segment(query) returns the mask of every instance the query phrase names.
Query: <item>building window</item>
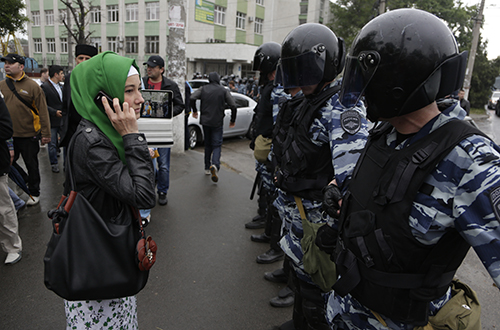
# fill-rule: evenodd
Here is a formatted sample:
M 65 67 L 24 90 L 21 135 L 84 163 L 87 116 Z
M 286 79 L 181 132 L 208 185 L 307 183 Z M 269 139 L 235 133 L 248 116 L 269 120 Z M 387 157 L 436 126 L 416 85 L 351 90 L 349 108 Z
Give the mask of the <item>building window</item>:
M 147 2 L 146 5 L 146 20 L 150 21 L 153 20 L 159 20 L 159 2 Z
M 126 21 L 138 21 L 138 4 L 136 3 L 132 4 L 126 4 Z
M 254 32 L 257 34 L 262 34 L 263 23 L 263 19 L 259 18 L 255 18 L 254 28 Z
M 46 10 L 45 13 L 45 24 L 48 25 L 54 25 L 54 11 L 52 10 Z
M 98 6 L 92 6 L 89 13 L 90 15 L 90 23 L 101 23 L 101 8 Z
M 34 11 L 33 10 L 32 15 L 33 26 L 40 26 L 40 12 L 38 11 Z
M 138 53 L 138 37 L 136 36 L 134 37 L 126 37 L 126 53 L 133 54 Z
M 37 53 L 41 53 L 42 51 L 42 39 L 40 38 L 35 38 L 33 39 L 34 43 L 34 52 Z
M 305 19 L 299 19 L 299 25 L 301 25 L 307 23 L 307 20 Z
M 307 15 L 308 11 L 308 4 L 304 4 L 306 5 L 300 5 L 300 15 Z
M 118 22 L 119 20 L 119 6 L 117 5 L 108 5 L 107 8 L 108 22 Z
M 246 14 L 239 12 L 237 12 L 236 21 L 236 28 L 239 29 L 245 29 L 245 26 Z
M 116 53 L 117 51 L 117 37 L 109 37 L 107 38 L 108 44 L 108 50 L 112 51 Z
M 217 24 L 221 25 L 225 25 L 225 20 L 226 8 L 219 6 L 215 5 L 214 8 L 214 23 Z
M 56 51 L 55 42 L 55 38 L 48 38 L 46 39 L 47 43 L 47 52 L 50 53 L 55 53 Z
M 67 21 L 67 12 L 64 10 L 59 10 L 59 23 L 62 24 L 63 24 L 63 22 Z
M 90 40 L 91 45 L 92 45 L 97 48 L 97 49 L 99 53 L 102 52 L 101 38 L 99 37 L 91 37 Z
M 61 53 L 68 53 L 68 42 L 67 38 L 62 38 L 60 39 L 61 43 Z
M 145 53 L 148 54 L 159 54 L 159 36 L 146 36 L 146 46 Z
M 256 4 L 263 6 L 264 6 L 264 0 L 256 0 Z

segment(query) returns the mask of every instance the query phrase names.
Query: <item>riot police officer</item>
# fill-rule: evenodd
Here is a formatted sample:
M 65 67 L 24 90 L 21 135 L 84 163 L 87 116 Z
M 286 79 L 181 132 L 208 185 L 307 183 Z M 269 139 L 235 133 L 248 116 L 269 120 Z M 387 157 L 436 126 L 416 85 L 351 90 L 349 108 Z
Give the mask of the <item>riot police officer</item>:
M 461 88 L 465 72 L 466 53 L 460 54 L 453 34 L 439 18 L 427 12 L 415 9 L 399 9 L 382 14 L 364 26 L 354 41 L 347 61 L 340 99 L 366 97 L 368 119 L 381 122 L 371 133 L 362 157 L 357 165 L 342 204 L 336 247 L 333 256 L 341 275 L 328 302 L 328 314 L 333 329 L 337 325 L 349 329 L 412 329 L 417 326 L 443 328 L 439 323 L 441 307 L 451 301 L 453 277 L 471 245 L 496 283 L 500 287 L 498 260 L 500 253 L 499 205 L 500 197 L 500 148 L 480 132 L 462 121 L 466 113 L 457 102 L 440 112 L 435 101 Z M 460 303 L 457 310 L 447 308 L 446 314 L 453 318 L 466 307 L 468 316 L 474 308 L 470 303 Z M 481 325 L 468 323 L 467 329 L 479 329 Z M 469 323 L 466 315 L 462 322 Z
M 282 325 L 280 329 L 328 329 L 325 314 L 324 296 L 330 289 L 322 290 L 310 273 L 305 270 L 303 262 L 304 251 L 301 244 L 304 237 L 304 225 L 311 226 L 320 223 L 324 223 L 329 219 L 322 215 L 322 188 L 335 179 L 341 190 L 347 181 L 364 145 L 367 132 L 367 125 L 361 108 L 355 107 L 347 111 L 339 104 L 337 93 L 339 89 L 334 81 L 343 68 L 345 54 L 343 40 L 339 38 L 328 28 L 320 24 L 310 23 L 301 25 L 290 32 L 282 44 L 279 68 L 280 75 L 279 79 L 285 89 L 300 87 L 305 97 L 290 111 L 279 111 L 276 123 L 273 150 L 276 166 L 274 178 L 278 191 L 278 196 L 274 203 L 283 222 L 283 237 L 280 241 L 280 245 L 292 263 L 292 279 L 296 291 L 292 320 Z
M 255 109 L 255 123 L 253 131 L 254 139 L 254 153 L 256 160 L 256 170 L 259 174 L 261 184 L 259 191 L 259 200 L 264 200 L 266 208 L 266 217 L 264 222 L 265 232 L 259 235 L 252 235 L 251 240 L 258 242 L 270 242 L 270 249 L 266 252 L 258 256 L 256 260 L 259 263 L 272 263 L 281 260 L 284 254 L 278 244 L 280 236 L 279 230 L 281 222 L 279 217 L 273 205 L 275 194 L 275 187 L 272 181 L 272 171 L 269 153 L 271 149 L 272 135 L 274 123 L 273 114 L 273 98 L 278 98 L 278 95 L 271 95 L 275 92 L 282 93 L 283 89 L 278 86 L 274 86 L 275 73 L 281 50 L 281 45 L 275 42 L 268 42 L 261 45 L 255 52 L 253 64 L 253 70 L 260 72 L 259 82 L 261 85 L 261 97 Z M 257 227 L 254 222 L 246 224 L 247 228 Z M 275 228 L 273 236 L 273 228 Z

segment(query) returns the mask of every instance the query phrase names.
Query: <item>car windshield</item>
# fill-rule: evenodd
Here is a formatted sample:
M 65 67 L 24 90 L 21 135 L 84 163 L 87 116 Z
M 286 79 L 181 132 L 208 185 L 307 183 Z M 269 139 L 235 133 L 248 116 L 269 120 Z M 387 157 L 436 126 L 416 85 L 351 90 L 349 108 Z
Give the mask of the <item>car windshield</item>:
M 202 87 L 204 85 L 208 84 L 208 82 L 200 81 L 190 81 L 190 84 L 193 89 L 196 89 Z
M 500 96 L 500 92 L 495 92 L 492 94 L 492 98 L 499 98 Z

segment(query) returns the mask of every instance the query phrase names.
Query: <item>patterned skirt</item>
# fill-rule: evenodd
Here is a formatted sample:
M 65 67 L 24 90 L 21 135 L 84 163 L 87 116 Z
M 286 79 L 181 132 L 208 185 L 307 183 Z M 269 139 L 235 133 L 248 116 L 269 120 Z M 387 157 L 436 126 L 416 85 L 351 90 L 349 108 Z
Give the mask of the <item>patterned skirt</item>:
M 138 330 L 137 309 L 136 296 L 131 297 L 119 298 L 110 300 L 88 301 L 69 301 L 65 300 L 65 309 L 67 325 L 66 330 L 92 330 L 96 329 L 117 330 Z

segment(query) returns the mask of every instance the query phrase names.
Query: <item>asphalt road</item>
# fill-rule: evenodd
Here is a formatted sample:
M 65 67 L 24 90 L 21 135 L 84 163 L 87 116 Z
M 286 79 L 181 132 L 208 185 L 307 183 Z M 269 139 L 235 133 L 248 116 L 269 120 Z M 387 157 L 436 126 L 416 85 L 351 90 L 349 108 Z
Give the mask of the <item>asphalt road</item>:
M 250 242 L 249 236 L 262 230 L 246 230 L 243 225 L 256 214 L 257 203 L 248 199 L 255 174 L 253 156 L 246 139 L 232 138 L 224 141 L 222 156 L 223 166 L 220 173 L 220 183 L 214 184 L 203 173 L 203 149 L 199 147 L 183 154 L 172 154 L 171 185 L 168 196 L 170 203 L 166 206 L 156 206 L 152 212 L 152 222 L 146 231 L 154 237 L 159 246 L 158 261 L 151 271 L 149 281 L 145 289 L 138 294 L 138 313 L 140 329 L 169 329 L 174 330 L 211 329 L 272 329 L 291 318 L 292 308 L 277 309 L 270 306 L 268 302 L 283 286 L 263 280 L 263 272 L 275 270 L 280 264 L 262 265 L 255 263 L 255 257 L 267 250 L 268 245 Z M 51 229 L 45 213 L 57 204 L 62 190 L 63 174 L 51 174 L 46 150 L 42 149 L 39 156 L 41 166 L 42 186 L 41 204 L 22 211 L 20 218 L 20 233 L 24 244 L 23 258 L 18 264 L 10 266 L 0 265 L 0 329 L 65 329 L 63 300 L 43 286 L 43 257 Z M 500 304 L 500 293 L 477 257 L 472 250 L 459 269 L 457 276 L 477 291 L 482 307 L 482 329 L 494 329 L 500 326 L 498 311 Z M 474 118 L 479 127 L 498 142 L 500 118 L 484 116 Z M 6 256 L 0 251 L 0 260 Z

